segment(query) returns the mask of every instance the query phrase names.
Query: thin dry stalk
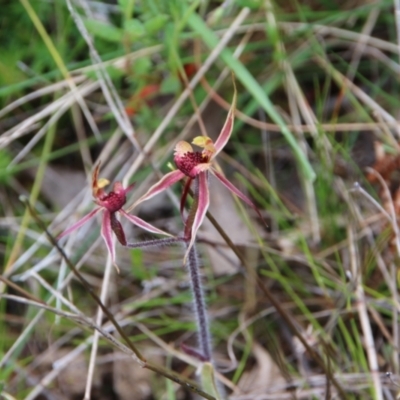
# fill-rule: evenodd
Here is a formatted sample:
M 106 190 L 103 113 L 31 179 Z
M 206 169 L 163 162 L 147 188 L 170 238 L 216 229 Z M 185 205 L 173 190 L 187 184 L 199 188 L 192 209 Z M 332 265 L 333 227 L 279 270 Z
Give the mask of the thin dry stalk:
M 393 362 L 394 370 L 397 371 L 399 367 L 399 358 L 397 349 L 400 347 L 400 342 L 398 324 L 398 317 L 400 310 L 399 298 L 397 289 L 396 268 L 392 267 L 390 272 L 383 259 L 383 258 L 375 241 L 372 229 L 365 225 L 360 215 L 358 219 L 360 224 L 365 226 L 367 233 L 366 237 L 370 244 L 372 253 L 376 260 L 378 266 L 391 293 L 393 305 L 391 310 L 392 316 L 392 338 L 391 342 L 393 343 L 395 350 L 393 353 Z M 374 206 L 378 208 L 383 215 L 387 218 L 390 223 L 392 223 L 392 218 L 387 212 L 377 201 L 358 185 L 357 185 L 354 191 L 360 193 L 368 199 Z
M 390 58 L 384 53 L 379 49 L 373 47 L 367 46 L 365 46 L 364 53 L 366 55 L 379 61 L 380 62 L 387 68 L 396 74 L 400 74 L 400 64 Z
M 368 314 L 362 280 L 362 273 L 353 231 L 351 225 L 348 225 L 347 229 L 349 244 L 351 270 L 354 281 L 355 289 L 355 294 L 357 301 L 357 307 L 359 315 L 361 327 L 364 337 L 365 348 L 366 350 L 375 393 L 375 399 L 379 400 L 383 400 L 382 386 L 379 371 L 379 367 L 377 354 L 373 335 L 371 325 Z
M 395 239 L 397 254 L 400 258 L 400 234 L 399 227 L 397 222 L 397 218 L 391 194 L 386 182 L 378 172 L 372 168 L 369 167 L 365 170 L 370 174 L 372 174 L 377 177 L 378 180 L 384 191 L 384 195 L 387 200 L 388 198 L 389 212 L 384 213 L 391 225 L 395 235 Z M 377 207 L 381 210 L 384 208 L 379 205 L 381 207 Z M 374 201 L 374 204 L 377 205 L 377 201 Z M 359 188 L 360 191 L 364 189 Z M 364 196 L 366 193 L 364 190 Z
M 66 0 L 68 8 L 75 23 L 82 36 L 86 42 L 89 48 L 91 57 L 93 64 L 95 63 L 95 72 L 104 96 L 113 114 L 121 129 L 132 143 L 134 147 L 141 155 L 142 149 L 135 136 L 135 132 L 121 99 L 108 73 L 105 68 L 99 55 L 93 43 L 92 38 L 86 28 L 81 17 L 75 10 L 70 0 Z M 90 14 L 90 10 L 86 6 L 85 2 L 81 2 L 85 10 Z M 127 183 L 124 179 L 125 186 Z
M 64 95 L 51 103 L 43 109 L 35 114 L 31 116 L 7 131 L 3 133 L 0 138 L 0 147 L 4 147 L 8 145 L 13 141 L 19 138 L 28 131 L 30 126 L 35 124 L 44 118 L 54 113 L 61 107 L 66 103 L 71 104 L 75 103 L 75 98 L 71 92 L 69 92 Z M 80 84 L 81 85 L 76 89 L 82 94 L 80 95 L 85 96 L 92 92 L 98 88 L 98 83 L 94 82 Z
M 270 307 L 261 311 L 252 317 L 246 320 L 240 319 L 240 323 L 238 327 L 230 334 L 227 343 L 227 350 L 230 361 L 230 365 L 220 369 L 221 372 L 229 372 L 237 368 L 238 362 L 235 354 L 233 348 L 234 341 L 235 341 L 237 336 L 241 333 L 244 335 L 248 334 L 247 329 L 254 323 L 258 320 L 267 316 L 277 311 L 272 307 Z
M 321 239 L 318 215 L 315 193 L 313 183 L 306 179 L 302 179 L 302 183 L 304 190 L 306 199 L 306 203 L 310 220 L 311 225 L 312 239 L 315 244 L 319 243 Z M 300 124 L 300 115 L 298 110 L 297 105 L 292 88 L 293 84 L 293 80 L 289 78 L 291 75 L 287 76 L 287 92 L 289 107 L 295 126 Z M 295 129 L 298 139 L 299 144 L 304 154 L 308 155 L 308 146 L 305 140 L 304 133 L 299 129 Z
M 391 123 L 396 122 L 396 119 L 384 109 L 362 90 L 348 79 L 341 73 L 332 66 L 327 60 L 320 56 L 316 55 L 314 58 L 319 65 L 329 74 L 333 77 L 339 87 L 343 88 L 347 91 L 348 90 L 364 104 L 376 113 L 379 113 L 386 122 Z M 400 129 L 397 127 L 397 133 L 400 137 Z
M 0 369 L 4 368 L 10 361 L 14 354 L 27 340 L 33 329 L 43 316 L 45 310 L 41 309 L 29 322 L 22 332 L 7 351 L 0 360 Z M 0 298 L 5 298 L 4 295 L 0 294 Z
M 81 156 L 82 161 L 84 166 L 89 166 L 93 165 L 92 157 L 90 153 L 89 146 L 87 141 L 87 137 L 84 125 L 84 122 L 78 106 L 76 104 L 72 104 L 71 108 L 72 120 L 75 129 L 79 144 L 79 149 Z
M 291 35 L 296 35 L 298 30 L 312 29 L 316 35 L 323 36 L 323 35 L 336 37 L 356 42 L 364 41 L 365 36 L 365 43 L 373 47 L 396 54 L 400 54 L 400 50 L 397 44 L 392 43 L 388 41 L 345 29 L 331 26 L 316 24 L 312 24 L 293 22 L 280 22 L 279 26 L 281 27 Z
M 67 81 L 64 80 L 44 87 L 29 93 L 17 99 L 2 109 L 0 111 L 0 118 L 2 118 L 7 114 L 15 109 L 19 108 L 26 103 L 31 101 L 42 96 L 43 96 L 57 92 L 61 90 L 65 90 L 68 85 Z M 75 84 L 78 84 L 85 80 L 85 76 L 77 76 L 72 78 Z
M 77 88 L 74 81 L 71 76 L 64 63 L 54 44 L 51 40 L 46 31 L 43 25 L 28 0 L 21 0 L 21 2 L 27 11 L 38 32 L 42 37 L 44 43 L 45 43 L 53 57 L 59 69 L 67 82 L 69 87 L 72 94 L 75 98 L 88 122 L 88 123 L 97 139 L 100 140 L 101 135 L 84 99 L 80 92 Z
M 63 304 L 67 306 L 69 309 L 77 314 L 82 314 L 82 312 L 72 303 L 67 299 L 57 290 L 56 290 L 49 284 L 38 274 L 36 272 L 32 272 L 31 276 L 35 279 L 50 293 L 58 300 Z M 60 306 L 56 308 L 60 309 Z
M 290 64 L 286 61 L 286 50 L 284 45 L 280 40 L 276 44 L 276 52 L 282 54 L 285 58 L 281 63 L 281 67 L 286 76 L 286 88 L 289 102 L 289 106 L 295 126 L 300 125 L 301 121 L 299 110 L 300 109 L 307 123 L 314 126 L 312 133 L 315 138 L 318 132 L 315 126 L 316 118 L 311 113 L 295 77 Z M 301 177 L 306 199 L 307 207 L 311 225 L 312 239 L 315 244 L 319 243 L 321 239 L 316 199 L 313 184 L 310 180 Z M 272 3 L 268 0 L 266 3 L 266 18 L 269 25 L 270 29 L 278 30 Z M 308 147 L 304 137 L 304 133 L 296 127 L 295 131 L 297 134 L 299 145 L 305 155 L 308 155 Z
M 394 0 L 394 5 L 395 17 L 396 25 L 397 39 L 397 43 L 399 58 L 400 60 L 400 0 Z
M 379 139 L 380 139 L 385 143 L 387 143 L 395 149 L 400 153 L 400 145 L 393 135 L 389 128 L 391 128 L 383 120 L 380 114 L 379 113 L 377 114 L 373 113 L 373 115 L 378 121 L 381 125 L 381 130 L 375 133 L 378 138 Z
M 371 36 L 372 31 L 375 26 L 377 20 L 380 13 L 380 8 L 376 7 L 371 10 L 365 23 L 361 31 L 361 35 L 358 41 L 349 66 L 346 76 L 352 82 L 354 78 L 359 65 L 360 60 L 363 54 L 369 40 Z
M 90 400 L 91 396 L 91 392 L 95 369 L 99 338 L 100 338 L 100 334 L 98 330 L 95 330 L 93 337 L 92 348 L 89 362 L 87 379 L 85 391 L 84 400 Z M 106 304 L 107 300 L 110 283 L 111 273 L 113 266 L 112 261 L 110 255 L 108 255 L 106 266 L 102 282 L 101 292 L 100 299 L 103 304 Z M 104 313 L 99 306 L 95 323 L 99 326 L 101 326 Z
M 379 118 L 378 122 L 366 122 L 344 123 L 338 123 L 334 122 L 330 123 L 317 123 L 320 130 L 327 132 L 349 132 L 356 131 L 360 133 L 364 133 L 361 131 L 374 131 L 378 132 L 383 129 L 392 128 L 400 129 L 400 121 L 383 121 Z M 267 130 L 274 132 L 281 132 L 281 128 L 276 124 L 255 119 L 245 114 L 238 109 L 235 109 L 235 117 L 245 123 L 256 128 Z M 229 110 L 231 105 L 214 91 L 205 78 L 202 79 L 202 84 L 204 88 L 212 97 L 214 101 L 227 111 Z M 295 124 L 287 123 L 288 129 L 293 130 L 299 129 L 303 132 L 315 135 L 317 131 L 316 125 L 318 120 L 314 117 L 312 122 L 309 124 Z M 330 147 L 329 142 L 324 139 L 324 144 L 326 141 L 326 146 Z M 307 115 L 309 110 L 305 108 L 307 111 Z
M 388 199 L 387 203 L 389 207 L 389 213 L 386 212 L 385 215 L 392 226 L 395 236 L 395 240 L 397 255 L 397 257 L 400 257 L 400 232 L 397 220 L 397 217 L 391 194 L 386 182 L 378 172 L 372 168 L 368 168 L 367 172 L 376 176 L 384 191 L 385 198 Z M 398 350 L 400 345 L 399 320 L 399 309 L 395 306 L 399 304 L 399 297 L 397 287 L 396 271 L 395 273 L 392 266 L 390 273 L 391 277 L 389 287 L 391 291 L 394 305 L 392 312 L 392 328 L 393 342 Z M 393 355 L 393 362 L 395 371 L 398 371 L 400 365 L 398 351 L 395 351 Z M 370 199 L 372 196 L 366 196 Z M 379 210 L 383 210 L 382 206 Z M 365 190 L 363 195 L 366 195 Z

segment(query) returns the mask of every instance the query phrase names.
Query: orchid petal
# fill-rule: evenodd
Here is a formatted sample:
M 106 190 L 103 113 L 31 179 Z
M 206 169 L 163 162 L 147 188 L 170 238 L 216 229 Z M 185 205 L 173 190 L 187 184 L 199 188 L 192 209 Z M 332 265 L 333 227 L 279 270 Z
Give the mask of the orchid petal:
M 115 249 L 112 236 L 111 214 L 108 210 L 104 210 L 103 219 L 101 229 L 101 234 L 105 242 L 112 261 L 115 266 Z
M 194 243 L 196 238 L 197 232 L 203 221 L 207 212 L 209 205 L 209 195 L 208 180 L 208 176 L 207 172 L 202 172 L 197 176 L 198 182 L 198 196 L 197 201 L 198 201 L 196 213 L 191 228 L 191 235 L 189 244 L 185 255 L 184 262 L 185 263 L 190 250 Z
M 199 173 L 204 172 L 210 169 L 212 165 L 211 163 L 201 163 L 192 168 L 191 172 L 193 176 L 197 176 Z
M 110 213 L 111 227 L 119 242 L 125 247 L 127 243 L 125 235 L 123 228 L 121 224 L 118 220 L 115 213 Z
M 231 106 L 226 120 L 222 129 L 217 139 L 214 144 L 215 152 L 214 157 L 224 148 L 230 137 L 233 129 L 235 113 L 236 109 L 236 103 L 237 95 L 236 88 L 234 85 L 234 93 Z
M 144 201 L 148 200 L 166 189 L 181 179 L 186 176 L 179 170 L 176 170 L 169 173 L 164 176 L 155 184 L 142 196 L 131 206 L 125 211 L 129 212 L 140 203 Z
M 97 187 L 101 189 L 109 185 L 110 183 L 111 182 L 107 179 L 105 178 L 101 178 L 97 180 Z
M 204 148 L 205 148 L 208 146 L 213 145 L 213 143 L 212 139 L 206 136 L 196 136 L 192 141 L 192 143 L 199 147 Z
M 133 189 L 136 183 L 137 182 L 134 182 L 131 184 L 126 188 L 125 189 L 125 193 L 127 193 Z
M 199 147 L 204 148 L 204 152 L 207 154 L 212 155 L 216 152 L 215 147 L 212 139 L 206 136 L 199 136 L 197 137 L 191 142 Z
M 193 179 L 192 178 L 188 178 L 183 190 L 180 203 L 180 211 L 182 219 L 184 219 L 183 212 L 184 212 L 184 208 L 189 190 Z
M 136 216 L 131 215 L 121 209 L 119 212 L 126 218 L 131 222 L 136 225 L 147 231 L 158 234 L 169 236 L 173 236 L 161 230 L 146 222 L 140 218 Z
M 59 235 L 58 235 L 57 239 L 60 239 L 68 235 L 74 231 L 78 229 L 91 219 L 93 216 L 101 210 L 101 208 L 96 208 L 88 214 L 74 224 L 66 230 Z
M 244 194 L 237 188 L 226 178 L 221 174 L 215 170 L 213 168 L 211 171 L 214 176 L 226 187 L 234 194 L 255 210 L 264 223 L 265 224 L 267 225 L 264 220 L 259 210 L 255 204 Z

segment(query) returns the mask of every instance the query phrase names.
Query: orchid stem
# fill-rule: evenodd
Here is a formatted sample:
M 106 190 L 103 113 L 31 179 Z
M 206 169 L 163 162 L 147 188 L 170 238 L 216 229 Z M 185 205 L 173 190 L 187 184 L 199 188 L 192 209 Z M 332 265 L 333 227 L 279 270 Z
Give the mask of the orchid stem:
M 183 346 L 186 351 L 192 355 L 206 362 L 211 362 L 212 357 L 211 344 L 211 336 L 210 332 L 206 306 L 203 291 L 199 267 L 198 257 L 194 244 L 189 252 L 186 264 L 189 272 L 192 293 L 197 326 L 198 340 L 198 349 L 191 349 L 187 346 Z M 143 241 L 135 243 L 127 243 L 124 247 L 133 248 L 137 248 L 158 247 L 172 245 L 179 243 L 189 243 L 189 241 L 183 237 L 172 237 L 174 238 L 155 239 Z
M 124 246 L 130 248 L 140 248 L 155 247 L 159 247 L 173 245 L 177 243 L 181 243 L 186 241 L 183 237 L 170 237 L 172 238 L 156 239 L 152 239 L 134 243 L 128 243 Z
M 188 248 L 190 247 L 186 261 L 186 265 L 189 271 L 191 287 L 196 318 L 198 337 L 198 349 L 190 349 L 189 347 L 183 346 L 184 350 L 188 353 L 198 358 L 204 362 L 212 362 L 211 337 L 207 313 L 200 273 L 198 258 L 194 242 L 190 248 L 191 237 L 192 239 L 192 228 L 196 215 L 199 204 L 199 178 L 197 177 L 193 180 L 194 186 L 193 202 L 185 222 L 185 227 L 184 236 Z M 189 188 L 188 192 L 191 192 Z
M 187 261 L 187 265 L 189 272 L 194 305 L 194 309 L 196 316 L 198 335 L 198 342 L 199 348 L 203 361 L 212 362 L 211 340 L 211 336 L 203 290 L 199 268 L 198 258 L 196 252 L 195 245 L 193 245 L 189 252 Z

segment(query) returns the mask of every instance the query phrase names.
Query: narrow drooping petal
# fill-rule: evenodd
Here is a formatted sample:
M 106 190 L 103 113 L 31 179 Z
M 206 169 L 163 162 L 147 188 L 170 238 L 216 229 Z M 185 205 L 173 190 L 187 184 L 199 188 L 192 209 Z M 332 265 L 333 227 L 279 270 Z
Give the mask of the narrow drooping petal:
M 196 238 L 197 232 L 202 223 L 204 219 L 209 206 L 209 199 L 208 176 L 208 172 L 202 172 L 197 176 L 198 182 L 198 202 L 196 212 L 191 229 L 191 234 L 190 241 L 184 259 L 185 263 L 190 250 L 194 243 Z
M 131 206 L 125 211 L 129 212 L 140 203 L 153 197 L 166 189 L 181 179 L 185 176 L 180 170 L 176 170 L 167 174 L 159 181 L 155 184 L 142 196 Z
M 228 115 L 223 127 L 217 139 L 214 144 L 215 150 L 214 157 L 224 148 L 230 137 L 233 129 L 235 112 L 236 108 L 236 101 L 237 97 L 236 88 L 234 88 L 234 94 L 231 107 L 228 113 Z
M 136 184 L 136 182 L 134 182 L 128 186 L 125 190 L 125 193 L 127 193 L 131 191 L 134 187 Z
M 124 247 L 127 243 L 124 231 L 121 224 L 118 220 L 116 216 L 116 213 L 110 213 L 111 228 L 120 243 L 121 243 Z
M 111 215 L 111 214 L 108 210 L 104 210 L 103 217 L 103 219 L 101 229 L 101 234 L 105 242 L 113 263 L 115 266 L 115 250 L 112 237 Z
M 119 212 L 131 222 L 136 225 L 142 228 L 143 229 L 153 233 L 158 234 L 169 236 L 173 236 L 155 227 L 149 223 L 146 222 L 140 218 L 136 216 L 131 215 L 121 209 Z
M 96 208 L 88 214 L 74 224 L 66 230 L 60 234 L 57 238 L 57 239 L 61 239 L 61 238 L 66 236 L 82 226 L 87 222 L 96 214 L 102 209 L 100 208 Z
M 213 169 L 211 169 L 212 174 L 226 187 L 234 194 L 254 209 L 265 224 L 266 224 L 259 210 L 255 204 L 244 194 L 237 188 L 227 179 L 222 175 L 220 173 Z
M 184 219 L 184 214 L 183 214 L 186 201 L 187 197 L 191 184 L 193 180 L 192 178 L 188 178 L 183 190 L 180 203 L 180 211 L 182 219 Z

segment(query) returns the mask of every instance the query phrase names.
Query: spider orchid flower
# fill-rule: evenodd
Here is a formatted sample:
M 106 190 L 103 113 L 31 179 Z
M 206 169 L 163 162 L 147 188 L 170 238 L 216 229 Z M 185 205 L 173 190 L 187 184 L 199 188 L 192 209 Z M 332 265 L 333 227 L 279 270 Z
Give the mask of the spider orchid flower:
M 126 188 L 123 187 L 121 182 L 115 182 L 112 191 L 106 193 L 103 188 L 109 184 L 109 180 L 102 178 L 98 178 L 100 166 L 100 162 L 95 168 L 92 177 L 92 193 L 94 201 L 99 207 L 96 208 L 58 236 L 58 239 L 68 235 L 82 226 L 94 217 L 98 212 L 103 211 L 101 230 L 101 234 L 105 242 L 113 263 L 118 270 L 118 268 L 115 262 L 115 249 L 112 236 L 113 231 L 119 241 L 124 247 L 127 243 L 124 231 L 121 224 L 117 218 L 116 214 L 118 213 L 134 224 L 150 232 L 170 236 L 169 234 L 155 227 L 136 216 L 131 215 L 121 208 L 126 204 L 126 194 L 135 186 L 132 184 Z
M 224 186 L 250 206 L 262 217 L 258 209 L 252 201 L 237 188 L 226 178 L 214 168 L 213 164 L 216 157 L 223 149 L 227 143 L 231 135 L 233 129 L 236 100 L 236 91 L 229 112 L 220 134 L 215 142 L 210 138 L 206 136 L 198 136 L 191 143 L 203 149 L 202 151 L 194 151 L 192 147 L 188 142 L 182 141 L 178 142 L 175 148 L 174 155 L 174 161 L 177 169 L 165 175 L 160 181 L 155 184 L 140 198 L 128 209 L 134 208 L 138 204 L 153 197 L 182 179 L 188 178 L 183 191 L 181 199 L 181 213 L 183 213 L 183 209 L 188 192 L 192 181 L 195 181 L 194 206 L 194 212 L 190 212 L 185 224 L 185 232 L 184 237 L 189 243 L 185 257 L 185 261 L 195 240 L 197 232 L 203 221 L 209 206 L 209 194 L 208 177 L 209 173 L 215 176 Z

